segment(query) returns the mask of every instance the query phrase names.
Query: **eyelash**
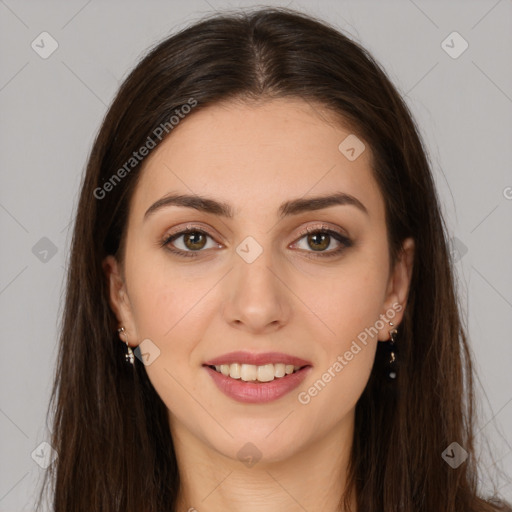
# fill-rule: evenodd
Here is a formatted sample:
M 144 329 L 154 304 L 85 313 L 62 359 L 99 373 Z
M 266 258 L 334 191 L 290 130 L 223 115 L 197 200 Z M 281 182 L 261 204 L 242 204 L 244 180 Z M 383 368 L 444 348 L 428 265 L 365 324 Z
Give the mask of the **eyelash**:
M 305 251 L 314 253 L 306 257 L 315 258 L 327 258 L 334 257 L 353 245 L 350 239 L 338 232 L 328 228 L 325 225 L 318 228 L 308 228 L 299 233 L 298 243 L 304 236 L 314 234 L 327 234 L 343 245 L 340 248 L 326 252 Z M 189 228 L 165 237 L 161 242 L 161 246 L 164 247 L 171 252 L 181 257 L 198 257 L 200 252 L 205 252 L 201 250 L 195 251 L 183 251 L 172 247 L 170 243 L 181 236 L 192 233 L 198 233 L 213 238 L 209 233 L 198 227 L 191 226 Z

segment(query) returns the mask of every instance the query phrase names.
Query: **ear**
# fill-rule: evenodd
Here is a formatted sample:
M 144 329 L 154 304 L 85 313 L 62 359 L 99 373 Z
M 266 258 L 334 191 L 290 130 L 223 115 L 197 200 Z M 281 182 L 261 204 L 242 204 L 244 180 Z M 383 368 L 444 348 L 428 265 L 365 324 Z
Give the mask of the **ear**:
M 137 338 L 131 305 L 129 299 L 123 274 L 122 269 L 120 264 L 113 255 L 109 255 L 103 260 L 102 265 L 103 270 L 107 279 L 107 284 L 109 291 L 109 304 L 117 319 L 120 327 L 123 326 L 126 330 L 118 335 L 123 342 L 128 342 L 133 347 L 137 345 L 135 342 Z
M 389 331 L 398 326 L 402 321 L 409 292 L 413 267 L 415 246 L 413 238 L 408 238 L 404 240 L 394 268 L 389 280 L 384 307 L 381 317 L 385 322 L 384 327 L 379 330 L 378 339 L 381 341 L 386 341 L 390 339 Z M 390 326 L 388 322 L 392 322 L 395 326 Z M 394 317 L 391 312 L 395 312 Z

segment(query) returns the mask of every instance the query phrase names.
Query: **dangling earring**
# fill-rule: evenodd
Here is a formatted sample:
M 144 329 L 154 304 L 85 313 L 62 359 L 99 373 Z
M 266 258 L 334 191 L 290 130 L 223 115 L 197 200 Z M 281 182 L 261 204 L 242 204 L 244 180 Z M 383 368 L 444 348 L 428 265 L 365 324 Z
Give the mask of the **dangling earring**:
M 125 355 L 125 360 L 132 365 L 134 364 L 134 354 L 132 349 L 129 345 L 127 340 L 125 341 L 127 348 L 127 352 Z M 126 338 L 125 328 L 123 327 L 122 327 L 118 329 L 118 333 L 123 334 L 124 334 L 125 338 Z
M 387 378 L 390 380 L 395 380 L 397 376 L 396 359 L 396 346 L 395 348 L 396 337 L 398 332 L 396 327 L 389 332 L 390 336 L 389 344 L 390 356 L 387 366 Z M 391 322 L 388 323 L 392 327 L 395 325 Z

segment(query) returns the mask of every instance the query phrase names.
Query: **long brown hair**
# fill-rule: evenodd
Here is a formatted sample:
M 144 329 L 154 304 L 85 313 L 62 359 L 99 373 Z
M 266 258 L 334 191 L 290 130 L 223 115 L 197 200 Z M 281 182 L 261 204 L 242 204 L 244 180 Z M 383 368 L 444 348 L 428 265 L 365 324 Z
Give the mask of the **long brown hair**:
M 129 160 L 150 138 L 157 144 L 166 137 L 155 137 L 155 128 L 167 125 L 164 135 L 173 134 L 168 119 L 193 101 L 195 111 L 220 101 L 291 97 L 313 102 L 332 111 L 373 149 L 373 173 L 384 198 L 391 259 L 394 265 L 403 239 L 412 236 L 416 247 L 410 293 L 398 339 L 398 378 L 392 383 L 384 382 L 382 342 L 378 348 L 371 377 L 356 407 L 355 428 L 346 495 L 339 502 L 347 506 L 354 491 L 359 512 L 470 512 L 512 509 L 495 499 L 479 497 L 474 440 L 473 367 L 457 300 L 446 230 L 426 153 L 409 110 L 384 72 L 366 50 L 326 23 L 287 9 L 270 8 L 217 15 L 203 20 L 166 39 L 150 51 L 126 78 L 106 115 L 93 146 L 83 181 L 72 239 L 56 375 L 50 405 L 53 416 L 52 444 L 59 456 L 46 475 L 43 488 L 50 488 L 55 512 L 101 511 L 146 512 L 174 511 L 180 482 L 165 406 L 148 379 L 144 365 L 136 358 L 134 368 L 124 362 L 124 346 L 118 338 L 116 319 L 110 307 L 102 260 L 111 253 L 122 261 L 129 205 L 143 162 Z M 455 440 L 470 456 L 456 469 L 447 464 L 441 454 Z

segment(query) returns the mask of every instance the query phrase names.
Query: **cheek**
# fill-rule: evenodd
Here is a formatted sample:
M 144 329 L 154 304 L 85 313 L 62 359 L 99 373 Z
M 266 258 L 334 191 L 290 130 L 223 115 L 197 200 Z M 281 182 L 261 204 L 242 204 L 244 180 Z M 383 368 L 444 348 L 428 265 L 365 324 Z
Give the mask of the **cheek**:
M 179 301 L 177 295 L 174 291 L 175 287 L 171 287 L 167 281 L 156 271 L 152 269 L 145 269 L 140 267 L 131 275 L 136 276 L 132 279 L 130 293 L 132 309 L 134 315 L 134 319 L 140 336 L 160 338 L 170 329 L 176 321 L 175 319 L 179 314 L 185 300 Z
M 346 418 L 348 413 L 354 409 L 368 382 L 373 365 L 376 345 L 365 345 L 356 342 L 347 346 L 345 351 L 341 351 L 329 360 L 325 367 L 319 368 L 314 379 L 307 383 L 305 387 L 300 390 L 297 399 L 310 418 L 317 418 L 318 427 L 324 430 L 336 424 Z
M 133 317 L 139 340 L 150 339 L 157 348 L 158 356 L 151 365 L 146 365 L 146 370 L 157 391 L 164 391 L 169 397 L 180 395 L 176 391 L 180 389 L 178 382 L 187 385 L 187 389 L 195 383 L 190 374 L 190 367 L 198 364 L 194 358 L 195 350 L 212 320 L 211 316 L 217 309 L 213 303 L 213 294 L 209 293 L 217 282 L 211 274 L 202 278 L 189 279 L 184 273 L 149 258 L 138 258 L 136 261 L 145 263 L 131 266 L 130 282 L 129 292 Z
M 309 304 L 314 305 L 314 313 L 322 320 L 326 327 L 322 335 L 317 337 L 317 347 L 318 363 L 314 373 L 301 389 L 302 394 L 298 398 L 300 403 L 323 416 L 320 412 L 333 406 L 331 422 L 339 421 L 356 403 L 365 388 L 373 366 L 377 344 L 377 331 L 375 327 L 381 313 L 387 280 L 387 275 L 382 269 L 386 268 L 385 263 L 376 261 L 372 262 L 370 258 L 359 257 L 340 267 L 325 280 L 318 281 L 309 296 Z
M 140 341 L 147 338 L 154 344 L 153 349 L 158 355 L 144 368 L 154 388 L 170 411 L 177 411 L 185 417 L 194 411 L 194 402 L 190 400 L 190 395 L 197 396 L 201 394 L 191 373 L 191 357 L 204 324 L 209 320 L 205 316 L 205 308 L 209 302 L 200 299 L 208 290 L 207 284 L 202 281 L 191 283 L 167 269 L 155 264 L 150 264 L 149 259 L 147 264 L 132 267 L 130 294 L 133 316 Z
M 183 272 L 167 263 L 162 257 L 150 254 L 142 255 L 133 258 L 131 267 L 127 266 L 129 273 L 129 293 L 134 320 L 141 337 L 153 337 L 163 342 L 175 337 L 175 332 L 184 324 L 189 323 L 191 317 L 195 316 L 195 310 L 202 295 L 206 293 L 208 282 L 204 279 L 189 280 L 183 276 Z
M 301 295 L 307 298 L 307 304 L 311 310 L 325 325 L 323 338 L 330 341 L 334 348 L 340 348 L 367 328 L 373 326 L 381 314 L 387 281 L 387 274 L 381 270 L 387 267 L 383 264 L 372 264 L 361 257 L 357 262 L 355 258 L 352 262 L 342 265 L 338 269 L 315 280 L 304 282 L 300 285 L 302 288 Z
M 367 383 L 373 366 L 377 344 L 377 332 L 375 325 L 382 311 L 382 298 L 384 294 L 385 283 L 376 267 L 364 265 L 359 269 L 354 265 L 351 270 L 330 281 L 325 293 L 316 292 L 311 298 L 318 315 L 329 328 L 324 330 L 325 334 L 317 338 L 317 352 L 319 359 L 314 374 L 301 390 L 302 394 L 298 398 L 300 403 L 316 411 L 322 417 L 321 411 L 332 408 L 329 423 L 333 424 L 340 420 L 355 406 Z

